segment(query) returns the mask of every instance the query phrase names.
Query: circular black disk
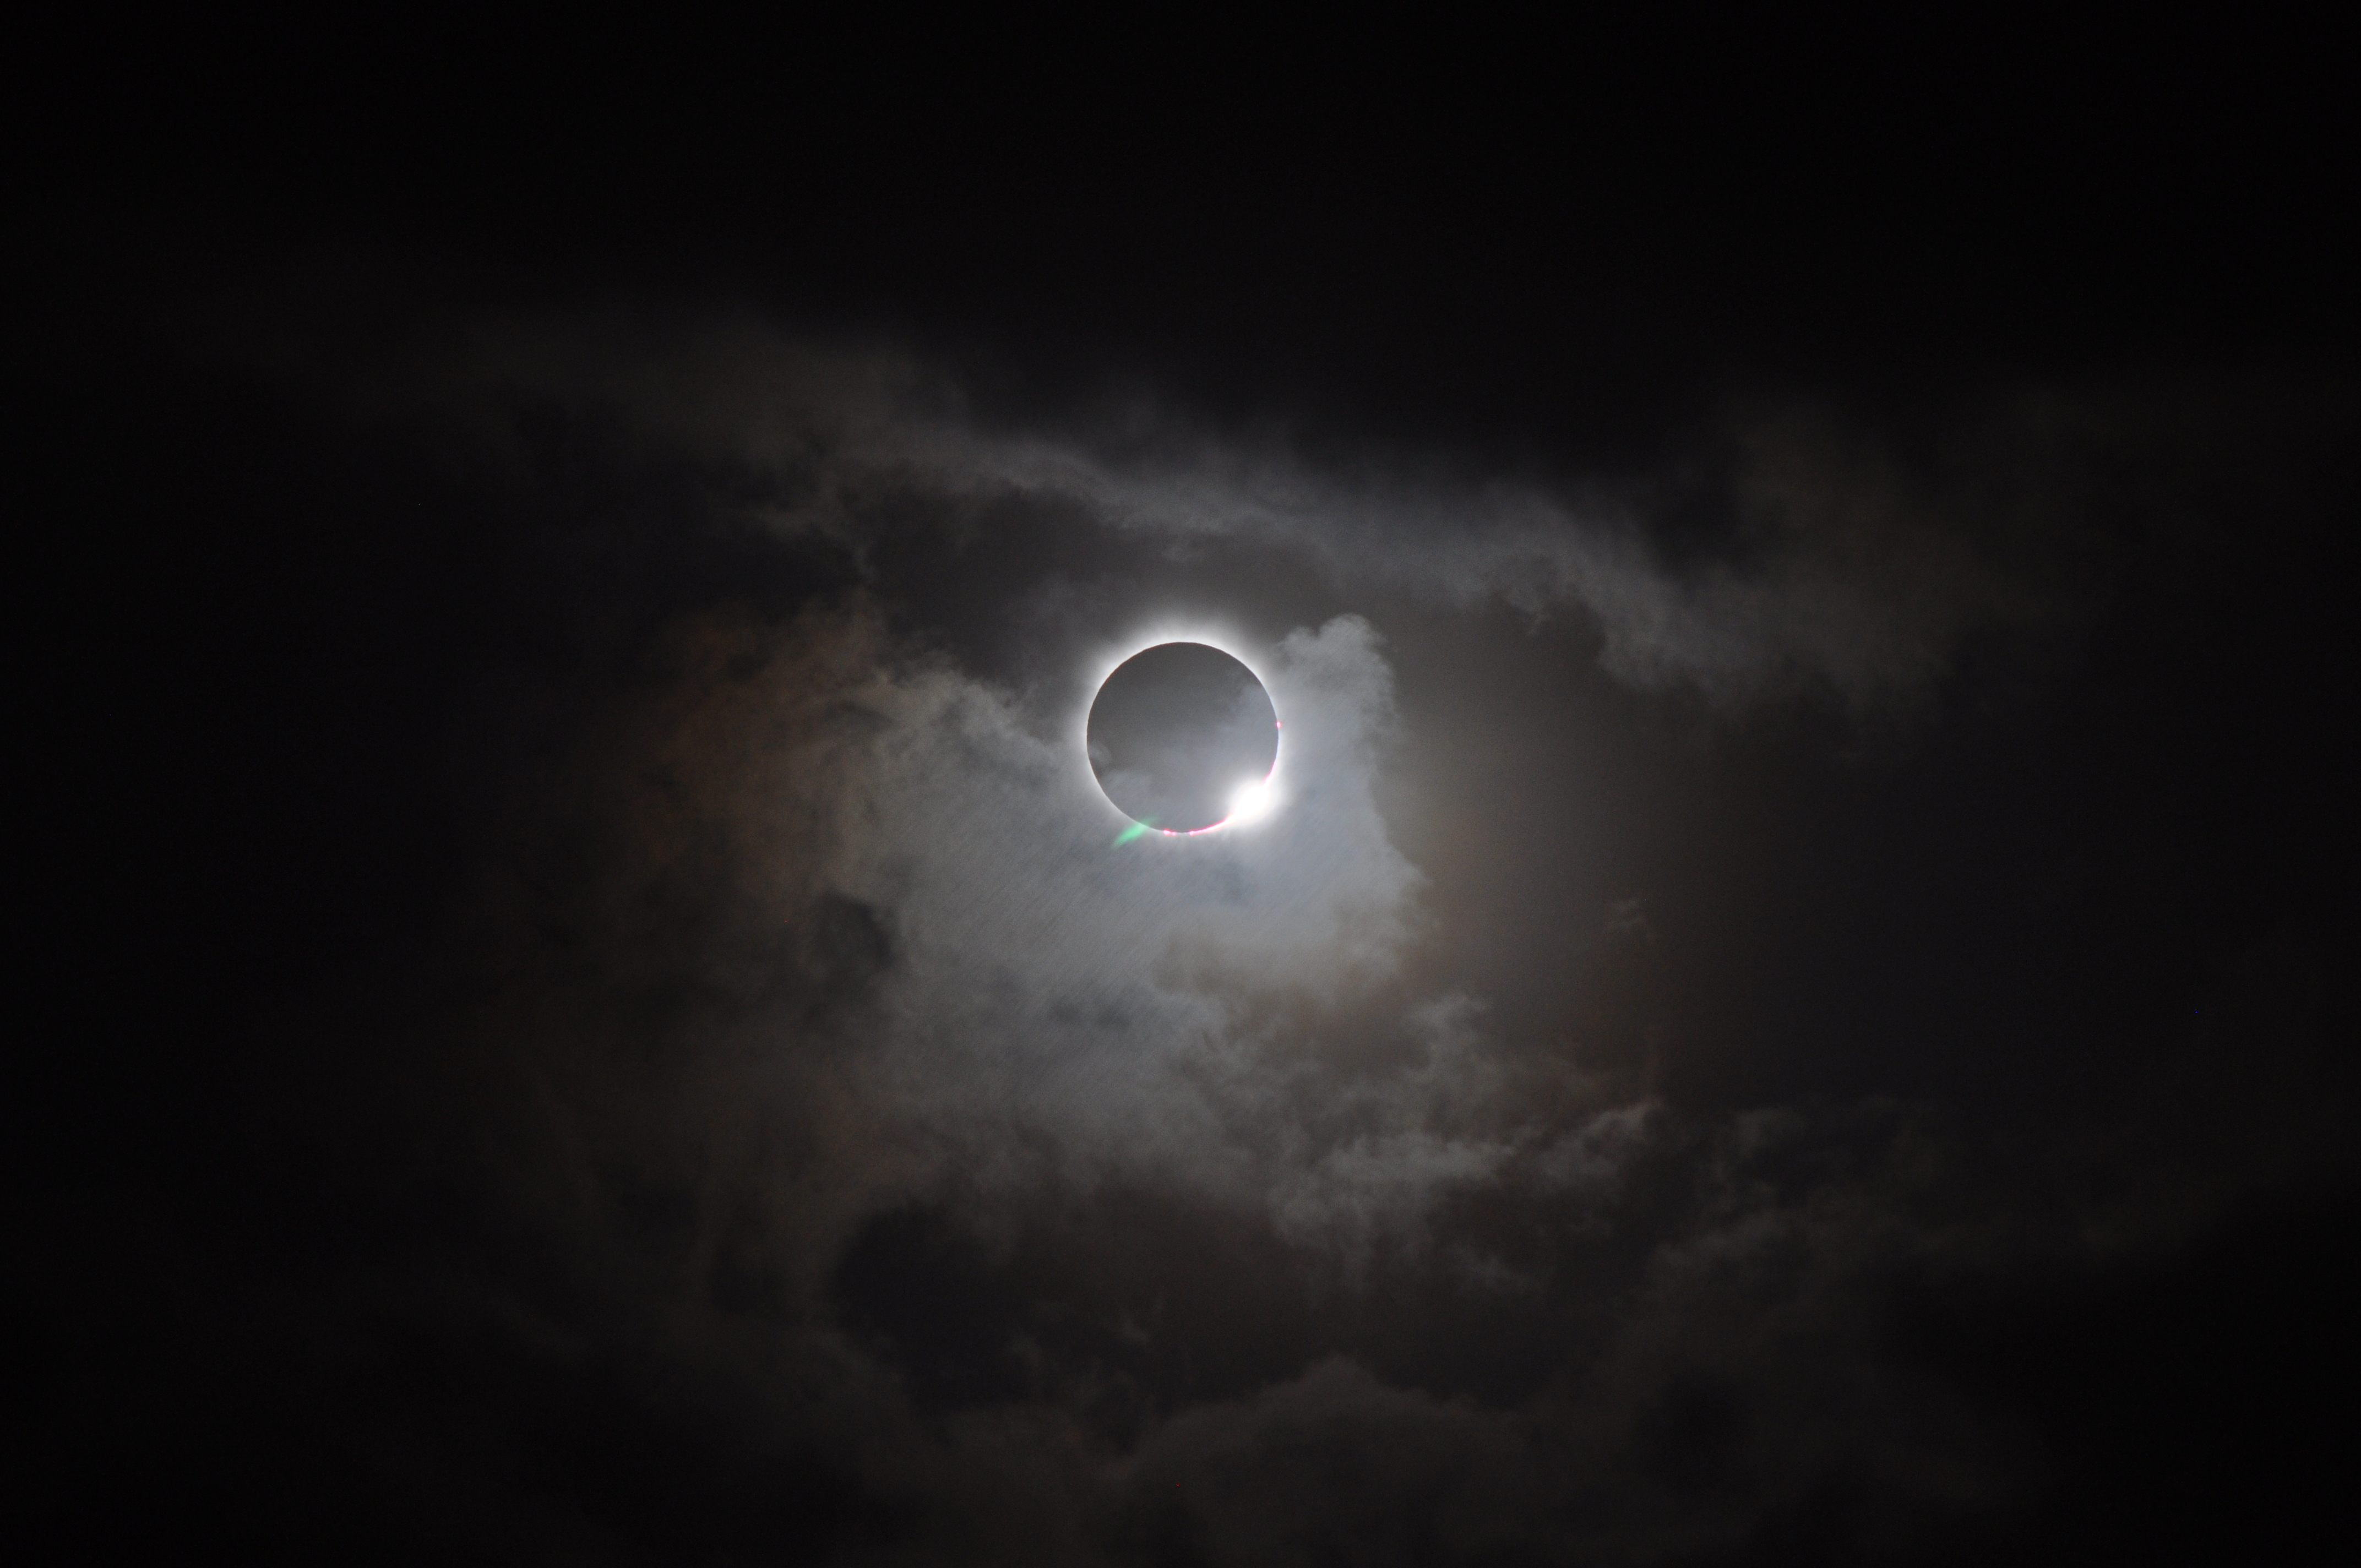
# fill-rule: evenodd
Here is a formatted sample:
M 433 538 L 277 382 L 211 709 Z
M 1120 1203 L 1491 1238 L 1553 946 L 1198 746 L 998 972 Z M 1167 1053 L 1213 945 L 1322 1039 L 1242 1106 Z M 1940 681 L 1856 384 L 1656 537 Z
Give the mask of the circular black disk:
M 1269 697 L 1253 674 L 1239 660 L 1202 643 L 1172 642 L 1148 648 L 1120 665 L 1104 683 L 1090 710 L 1087 737 L 1090 760 L 1102 788 L 1120 811 L 1150 828 L 1175 832 L 1192 832 L 1224 820 L 1239 790 L 1267 779 L 1276 761 L 1279 724 Z

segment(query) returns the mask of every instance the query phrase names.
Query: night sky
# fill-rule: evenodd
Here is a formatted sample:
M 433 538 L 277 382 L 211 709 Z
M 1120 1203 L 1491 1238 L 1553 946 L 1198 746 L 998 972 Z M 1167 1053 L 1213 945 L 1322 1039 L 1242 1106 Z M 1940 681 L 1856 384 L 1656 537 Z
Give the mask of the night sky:
M 2352 93 L 2317 38 L 1750 24 L 1478 53 L 1411 35 L 1305 48 L 1195 18 L 1159 43 L 1027 32 L 769 39 L 350 28 L 107 38 L 43 65 L 16 196 L 18 773 L 17 1284 L 38 1520 L 102 1560 L 136 1537 L 246 1561 L 668 1564 L 1817 1564 L 2281 1558 L 2351 1520 L 2360 1078 L 2348 542 L 2361 523 Z M 1253 668 L 1285 726 L 1270 816 L 1197 839 L 1123 836 L 1083 750 L 1097 683 L 1143 647 L 1213 643 Z

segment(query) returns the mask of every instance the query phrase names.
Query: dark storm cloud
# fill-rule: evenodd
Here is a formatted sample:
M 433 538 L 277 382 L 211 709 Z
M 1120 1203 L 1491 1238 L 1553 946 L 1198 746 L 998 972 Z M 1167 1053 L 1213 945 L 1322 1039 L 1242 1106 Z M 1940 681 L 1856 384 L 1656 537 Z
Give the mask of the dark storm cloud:
M 2246 1205 L 2338 1169 L 2329 949 L 2300 948 L 2204 998 L 2222 1032 L 2169 1050 L 2141 1038 L 2121 1103 L 1980 1128 L 1920 1098 L 1785 1089 L 1732 1105 L 1688 1091 L 1726 1015 L 1806 1085 L 1885 949 L 1839 955 L 1846 990 L 1818 1012 L 1763 1001 L 1765 971 L 1821 961 L 1802 941 L 1733 967 L 1672 876 L 1569 889 L 1537 850 L 1524 878 L 1419 859 L 1386 794 L 1408 751 L 1488 697 L 1462 668 L 1413 671 L 1408 638 L 1504 619 L 1510 651 L 1573 629 L 1547 711 L 1612 763 L 1600 686 L 1643 727 L 1693 691 L 1732 719 L 1683 756 L 1735 729 L 1849 812 L 1883 780 L 1806 767 L 1881 711 L 1938 709 L 1977 641 L 2063 614 L 2044 533 L 2077 514 L 2112 406 L 2025 398 L 1928 439 L 1968 455 L 1927 461 L 1829 411 L 1734 417 L 1701 541 L 1653 515 L 1687 478 L 1553 487 L 1408 458 L 1348 462 L 1153 411 L 1119 428 L 1020 417 L 917 356 L 810 347 L 735 321 L 664 327 L 486 319 L 357 367 L 279 359 L 332 477 L 291 501 L 275 571 L 327 538 L 436 588 L 362 633 L 308 608 L 247 684 L 283 692 L 295 654 L 357 636 L 340 694 L 431 643 L 455 672 L 435 697 L 466 721 L 358 755 L 420 791 L 465 778 L 456 872 L 404 927 L 237 1000 L 234 1032 L 260 1062 L 231 1208 L 301 1242 L 146 1242 L 141 1203 L 110 1233 L 174 1291 L 179 1332 L 262 1370 L 197 1386 L 191 1408 L 296 1410 L 271 1453 L 323 1448 L 312 1489 L 353 1492 L 423 1545 L 566 1560 L 1648 1563 L 1931 1556 L 2056 1510 L 2056 1477 L 2094 1475 L 2055 1395 L 1977 1370 L 2012 1356 L 2071 1368 L 2113 1320 L 2042 1343 L 2012 1303 L 2169 1286 Z M 1319 586 L 1266 633 L 1215 627 L 1256 667 L 1287 724 L 1279 814 L 1248 833 L 1120 846 L 1080 743 L 1089 681 L 1161 625 L 1130 600 L 1096 614 L 1101 581 L 1209 557 L 1246 594 L 1292 568 Z M 1768 864 L 1767 945 L 1850 866 L 1747 858 L 1816 830 L 1801 813 L 1714 811 L 1705 786 L 1617 829 L 1701 840 L 1714 904 Z M 1550 938 L 1517 996 L 1451 974 L 1445 913 L 1489 903 Z M 1424 758 L 1477 835 L 1554 787 L 1474 754 Z M 964 587 L 1047 648 L 988 668 L 926 615 Z M 1958 1048 L 1943 994 L 1912 1003 L 1896 1060 Z M 258 572 L 230 604 L 267 630 L 281 576 Z M 313 591 L 394 590 L 335 556 Z M 1874 915 L 1942 901 L 1878 881 Z M 230 494 L 268 498 L 294 483 L 268 463 Z M 2149 418 L 2128 444 L 2144 460 L 2175 428 Z M 1969 1048 L 2010 1057 L 1993 1008 Z M 1017 586 L 976 587 L 1005 551 Z M 422 808 L 395 792 L 368 819 Z

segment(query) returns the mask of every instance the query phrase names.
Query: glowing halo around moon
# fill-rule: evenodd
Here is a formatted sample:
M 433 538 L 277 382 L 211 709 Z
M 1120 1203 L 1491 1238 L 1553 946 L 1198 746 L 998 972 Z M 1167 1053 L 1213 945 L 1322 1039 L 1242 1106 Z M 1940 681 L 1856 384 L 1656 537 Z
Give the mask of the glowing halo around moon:
M 1118 846 L 1151 833 L 1167 838 L 1193 837 L 1264 819 L 1279 805 L 1277 770 L 1281 725 L 1267 688 L 1243 659 L 1208 641 L 1183 637 L 1154 641 L 1117 662 L 1101 679 L 1083 719 L 1084 751 L 1101 794 L 1132 823 L 1116 839 Z

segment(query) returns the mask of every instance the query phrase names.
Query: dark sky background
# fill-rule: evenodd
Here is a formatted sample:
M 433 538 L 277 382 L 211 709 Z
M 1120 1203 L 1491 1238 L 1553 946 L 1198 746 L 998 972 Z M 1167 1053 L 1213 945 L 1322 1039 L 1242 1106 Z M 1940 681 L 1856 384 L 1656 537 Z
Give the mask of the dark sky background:
M 55 49 L 15 201 L 38 282 L 17 296 L 23 736 L 19 1255 L 44 1503 L 96 1555 L 121 1532 L 337 1562 L 1223 1564 L 1973 1563 L 2291 1552 L 2350 1511 L 2356 1022 L 2346 540 L 2361 502 L 2348 96 L 2317 38 L 1708 24 L 1672 40 L 1573 37 L 1498 58 L 1407 35 L 1303 51 L 1199 23 L 1152 50 L 1009 28 L 926 39 L 423 37 L 391 21 L 326 34 L 141 36 Z M 1081 745 L 1094 682 L 1142 645 L 1213 640 L 1261 674 L 1286 725 L 1280 810 L 1248 832 L 1118 845 Z

